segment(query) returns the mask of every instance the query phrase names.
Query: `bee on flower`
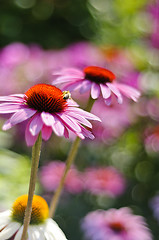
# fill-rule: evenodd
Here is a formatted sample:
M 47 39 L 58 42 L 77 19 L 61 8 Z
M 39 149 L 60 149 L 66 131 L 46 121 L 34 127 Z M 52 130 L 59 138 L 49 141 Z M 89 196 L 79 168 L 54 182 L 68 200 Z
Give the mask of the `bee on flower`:
M 73 101 L 68 90 L 63 92 L 58 88 L 52 85 L 46 84 L 38 84 L 33 86 L 27 91 L 23 94 L 17 94 L 6 96 L 0 97 L 1 104 L 0 105 L 0 113 L 4 114 L 13 113 L 13 115 L 7 120 L 3 126 L 3 130 L 7 130 L 15 125 L 29 119 L 25 132 L 25 136 L 26 140 L 28 146 L 33 146 L 37 139 L 38 135 L 41 130 L 42 137 L 45 141 L 49 139 L 53 131 L 57 136 L 63 136 L 68 139 L 70 130 L 72 132 L 83 140 L 86 136 L 87 138 L 94 139 L 92 132 L 84 127 L 92 128 L 92 124 L 87 120 L 95 120 L 100 121 L 100 119 L 94 115 L 79 108 L 77 103 Z

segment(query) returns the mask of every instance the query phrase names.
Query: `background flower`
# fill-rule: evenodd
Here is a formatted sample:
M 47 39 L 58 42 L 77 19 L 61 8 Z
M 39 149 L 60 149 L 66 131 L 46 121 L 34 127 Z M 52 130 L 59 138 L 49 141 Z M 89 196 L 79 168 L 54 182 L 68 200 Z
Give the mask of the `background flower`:
M 151 234 L 149 230 L 146 225 L 144 218 L 140 216 L 136 216 L 132 214 L 130 209 L 128 208 L 122 208 L 120 209 L 110 209 L 106 211 L 99 210 L 89 213 L 84 219 L 82 223 L 82 227 L 85 233 L 86 238 L 96 240 L 115 240 L 113 239 L 121 240 L 125 240 L 134 239 L 139 240 L 141 239 L 150 240 L 152 239 Z
M 65 163 L 60 161 L 52 161 L 54 162 L 50 162 L 46 165 L 41 168 L 40 175 L 40 181 L 42 185 L 46 191 L 55 191 L 57 188 L 59 184 L 61 178 L 63 174 L 65 167 Z M 77 194 L 83 191 L 84 183 L 82 175 L 76 168 L 72 166 L 70 170 L 69 171 L 64 184 L 64 189 L 69 192 L 73 194 Z

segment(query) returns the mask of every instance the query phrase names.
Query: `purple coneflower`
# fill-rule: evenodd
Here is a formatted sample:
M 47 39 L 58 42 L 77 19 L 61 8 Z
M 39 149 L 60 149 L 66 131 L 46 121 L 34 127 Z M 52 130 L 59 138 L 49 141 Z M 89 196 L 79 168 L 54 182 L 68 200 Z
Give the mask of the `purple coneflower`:
M 150 232 L 146 225 L 144 218 L 141 216 L 136 216 L 132 214 L 130 209 L 125 207 L 126 208 L 116 209 L 110 209 L 106 211 L 104 210 L 98 210 L 90 213 L 85 217 L 83 222 L 82 223 L 82 227 L 84 231 L 86 238 L 93 240 L 147 240 L 152 240 L 152 237 Z
M 101 92 L 104 99 L 107 105 L 108 104 L 109 105 L 111 101 L 111 94 L 113 93 L 117 98 L 119 103 L 122 103 L 123 99 L 122 94 L 129 98 L 134 99 L 132 100 L 137 101 L 140 95 L 140 92 L 134 88 L 125 84 L 119 83 L 116 82 L 114 73 L 113 73 L 107 69 L 101 67 L 93 66 L 89 66 L 81 70 L 80 70 L 73 68 L 67 68 L 55 73 L 57 75 L 62 75 L 57 78 L 57 79 L 53 81 L 53 84 L 61 84 L 65 83 L 64 87 L 71 91 L 76 89 L 80 89 L 80 93 L 83 93 L 89 90 L 91 90 L 91 97 L 96 100 L 99 96 Z
M 60 180 L 62 176 L 64 173 L 65 167 L 65 163 L 60 161 L 52 161 L 54 162 L 50 162 L 46 165 L 41 168 L 40 175 L 40 180 L 45 190 L 50 191 L 55 191 L 57 188 L 60 182 Z M 65 190 L 73 194 L 77 194 L 81 192 L 82 192 L 84 185 L 83 179 L 81 174 L 80 173 L 75 167 L 76 166 L 72 166 L 70 170 L 69 170 L 65 180 L 64 187 Z
M 5 102 L 5 103 L 0 104 L 0 113 L 14 113 L 6 122 L 3 126 L 3 130 L 8 130 L 13 126 L 28 119 L 29 121 L 26 128 L 25 135 L 26 141 L 28 146 L 33 146 L 41 130 L 42 134 L 42 139 L 47 140 L 50 138 L 52 131 L 59 136 L 65 136 L 67 139 L 69 136 L 69 129 L 78 136 L 83 139 L 86 137 L 93 139 L 94 137 L 90 131 L 83 126 L 84 125 L 90 129 L 92 126 L 90 122 L 86 119 L 93 120 L 100 120 L 98 117 L 79 108 L 76 108 L 79 106 L 71 99 L 68 91 L 63 92 L 58 88 L 54 86 L 47 84 L 37 84 L 29 89 L 25 94 L 17 94 L 8 96 L 4 96 L 0 97 L 0 101 Z
M 84 176 L 85 188 L 87 190 L 91 193 L 97 195 L 107 195 L 113 197 L 122 194 L 125 188 L 125 181 L 121 174 L 114 168 L 112 167 L 104 167 L 96 168 L 92 167 L 85 170 Z

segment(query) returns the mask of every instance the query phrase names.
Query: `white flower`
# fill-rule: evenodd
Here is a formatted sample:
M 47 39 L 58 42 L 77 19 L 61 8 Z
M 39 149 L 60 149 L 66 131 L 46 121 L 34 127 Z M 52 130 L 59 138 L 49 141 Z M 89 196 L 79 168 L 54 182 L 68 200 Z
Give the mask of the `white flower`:
M 28 237 L 27 239 L 32 240 L 67 240 L 64 234 L 57 224 L 53 219 L 49 218 L 48 217 L 48 206 L 46 202 L 42 197 L 34 195 L 33 199 L 32 208 L 31 220 L 27 231 Z M 23 225 L 24 215 L 26 207 L 28 196 L 29 195 L 22 195 L 13 203 L 12 210 L 8 210 L 1 213 L 0 214 L 0 240 L 6 240 L 11 238 L 15 240 L 21 240 L 23 229 Z

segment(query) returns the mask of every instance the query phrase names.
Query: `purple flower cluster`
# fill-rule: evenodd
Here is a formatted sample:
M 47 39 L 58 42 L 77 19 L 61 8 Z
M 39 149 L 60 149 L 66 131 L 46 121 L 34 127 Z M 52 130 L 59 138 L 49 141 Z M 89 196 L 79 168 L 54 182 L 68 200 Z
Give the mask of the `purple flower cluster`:
M 125 181 L 121 173 L 118 172 L 115 168 L 111 167 L 87 168 L 84 172 L 80 172 L 73 166 L 69 171 L 65 181 L 64 188 L 67 191 L 73 194 L 81 193 L 83 191 L 87 191 L 92 194 L 97 195 L 106 195 L 112 197 L 118 196 L 119 195 L 123 193 L 125 189 Z M 46 191 L 55 191 L 59 183 L 65 168 L 65 163 L 58 161 L 53 161 L 42 167 L 41 168 L 39 178 L 40 176 L 40 181 L 42 185 Z

